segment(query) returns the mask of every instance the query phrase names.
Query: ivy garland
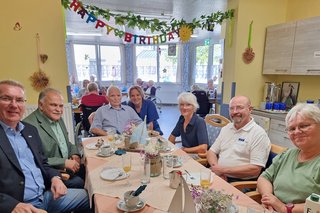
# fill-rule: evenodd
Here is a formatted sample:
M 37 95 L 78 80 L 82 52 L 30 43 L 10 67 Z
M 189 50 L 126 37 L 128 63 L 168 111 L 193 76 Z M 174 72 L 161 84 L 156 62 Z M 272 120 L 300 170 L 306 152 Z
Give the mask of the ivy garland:
M 96 17 L 100 16 L 109 21 L 112 16 L 115 20 L 115 25 L 126 25 L 130 28 L 136 27 L 144 30 L 149 29 L 153 32 L 158 31 L 163 33 L 180 29 L 182 26 L 186 26 L 193 30 L 193 29 L 198 28 L 205 29 L 209 31 L 213 31 L 216 24 L 221 24 L 224 20 L 234 18 L 234 9 L 229 10 L 225 12 L 219 11 L 215 13 L 211 13 L 210 15 L 201 15 L 199 20 L 194 18 L 191 23 L 187 23 L 184 19 L 179 20 L 174 18 L 171 19 L 169 23 L 155 18 L 149 19 L 144 18 L 139 15 L 135 15 L 131 12 L 128 12 L 127 15 L 123 15 L 119 14 L 111 13 L 109 9 L 102 9 L 96 6 L 84 4 L 80 1 L 84 9 L 86 9 L 89 13 L 93 13 Z M 61 0 L 61 3 L 65 9 L 70 9 L 69 7 L 71 0 Z

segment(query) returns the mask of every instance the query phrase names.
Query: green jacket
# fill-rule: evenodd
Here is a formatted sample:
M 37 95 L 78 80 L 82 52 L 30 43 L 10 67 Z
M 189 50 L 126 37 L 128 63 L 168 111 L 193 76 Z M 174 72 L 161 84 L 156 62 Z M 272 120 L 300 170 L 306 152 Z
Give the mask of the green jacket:
M 48 163 L 52 166 L 58 169 L 64 169 L 65 161 L 60 150 L 58 141 L 51 127 L 48 118 L 44 114 L 40 112 L 39 108 L 33 112 L 23 120 L 26 122 L 36 127 L 39 133 L 42 142 L 44 154 L 48 159 Z M 79 155 L 79 153 L 76 146 L 69 141 L 68 137 L 68 133 L 64 122 L 62 118 L 58 121 L 62 129 L 65 138 L 67 142 L 68 150 L 68 159 L 73 155 Z

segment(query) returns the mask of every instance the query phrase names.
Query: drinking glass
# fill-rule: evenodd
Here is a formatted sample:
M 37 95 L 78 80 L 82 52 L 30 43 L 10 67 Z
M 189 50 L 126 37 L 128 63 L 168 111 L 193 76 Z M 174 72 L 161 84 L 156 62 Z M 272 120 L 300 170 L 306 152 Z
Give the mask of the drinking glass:
M 208 189 L 211 183 L 211 171 L 208 169 L 203 169 L 205 168 L 201 169 L 200 174 L 200 183 L 201 187 L 206 188 L 204 189 Z
M 123 155 L 122 156 L 122 167 L 125 172 L 126 172 L 127 176 L 127 180 L 126 184 L 127 186 L 131 186 L 130 181 L 129 183 L 129 178 L 128 173 L 131 169 L 131 155 L 127 154 Z

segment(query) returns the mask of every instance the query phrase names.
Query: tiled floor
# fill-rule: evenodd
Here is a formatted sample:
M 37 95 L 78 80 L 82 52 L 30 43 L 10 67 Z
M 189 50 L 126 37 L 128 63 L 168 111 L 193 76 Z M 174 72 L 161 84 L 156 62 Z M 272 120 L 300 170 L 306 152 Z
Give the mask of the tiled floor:
M 159 120 L 158 120 L 160 127 L 164 134 L 163 136 L 167 139 L 175 126 L 177 122 L 180 115 L 180 113 L 177 105 L 164 105 L 162 106 L 161 107 L 161 113 L 159 113 Z

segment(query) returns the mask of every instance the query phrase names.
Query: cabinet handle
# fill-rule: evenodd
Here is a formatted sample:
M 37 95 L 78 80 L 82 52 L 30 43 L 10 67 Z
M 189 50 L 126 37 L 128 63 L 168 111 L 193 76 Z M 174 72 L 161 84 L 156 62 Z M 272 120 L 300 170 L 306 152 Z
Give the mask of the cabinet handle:
M 319 72 L 320 70 L 320 69 L 307 69 L 307 72 Z
M 275 69 L 276 72 L 287 72 L 287 69 Z

